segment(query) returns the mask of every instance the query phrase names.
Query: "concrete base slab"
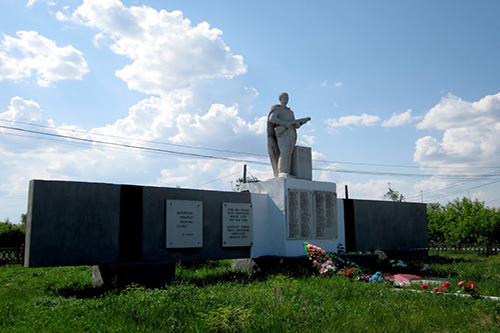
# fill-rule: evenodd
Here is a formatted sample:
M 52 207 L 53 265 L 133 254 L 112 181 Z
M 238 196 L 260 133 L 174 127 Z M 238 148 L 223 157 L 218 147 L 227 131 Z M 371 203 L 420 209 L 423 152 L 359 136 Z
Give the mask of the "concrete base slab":
M 175 276 L 175 264 L 169 263 L 132 263 L 130 264 L 99 265 L 93 266 L 93 286 L 97 288 L 114 289 L 122 289 L 131 284 L 137 284 L 149 288 L 161 288 L 170 283 Z

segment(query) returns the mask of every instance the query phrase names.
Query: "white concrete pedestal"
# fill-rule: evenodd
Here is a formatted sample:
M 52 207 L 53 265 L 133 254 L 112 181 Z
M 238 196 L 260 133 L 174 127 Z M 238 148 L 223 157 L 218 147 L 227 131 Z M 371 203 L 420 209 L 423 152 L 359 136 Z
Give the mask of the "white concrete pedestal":
M 336 184 L 332 183 L 290 178 L 285 178 L 253 183 L 242 184 L 241 190 L 251 192 L 252 196 L 254 228 L 254 241 L 251 251 L 251 258 L 256 258 L 268 256 L 291 257 L 306 256 L 303 246 L 305 241 L 319 246 L 328 251 L 336 252 L 339 245 L 345 246 L 345 237 L 342 200 L 336 199 Z M 330 227 L 324 228 L 326 222 Z

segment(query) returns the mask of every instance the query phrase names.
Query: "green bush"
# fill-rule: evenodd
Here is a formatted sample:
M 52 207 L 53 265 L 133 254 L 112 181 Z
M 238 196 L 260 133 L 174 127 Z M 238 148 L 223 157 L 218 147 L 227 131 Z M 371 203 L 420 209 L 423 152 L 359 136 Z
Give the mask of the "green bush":
M 458 198 L 444 206 L 437 204 L 430 205 L 427 213 L 428 219 L 428 223 L 429 241 L 438 242 L 455 243 L 459 242 L 470 243 L 482 243 L 486 241 L 495 242 L 500 242 L 500 212 L 494 208 L 485 207 L 484 203 L 477 200 L 473 201 L 464 197 L 460 201 Z
M 25 226 L 22 224 L 14 224 L 9 221 L 9 219 L 5 219 L 7 220 L 0 222 L 0 247 L 15 247 L 23 245 L 25 241 Z

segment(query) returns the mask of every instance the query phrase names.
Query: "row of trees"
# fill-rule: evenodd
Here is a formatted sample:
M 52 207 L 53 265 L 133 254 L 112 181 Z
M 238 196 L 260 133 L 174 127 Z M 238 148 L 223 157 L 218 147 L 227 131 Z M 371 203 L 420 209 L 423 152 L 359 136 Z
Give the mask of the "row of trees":
M 483 202 L 477 200 L 473 201 L 465 197 L 461 199 L 457 198 L 444 206 L 438 203 L 428 204 L 427 212 L 429 241 L 440 243 L 483 243 L 487 241 L 495 243 L 500 243 L 500 212 L 498 209 L 486 207 Z M 384 199 L 392 201 L 405 201 L 405 197 L 399 192 L 390 187 L 390 182 L 388 192 L 384 195 Z
M 483 243 L 487 241 L 492 242 L 500 242 L 500 211 L 494 208 L 485 207 L 484 202 L 474 201 L 464 197 L 461 200 L 457 198 L 444 206 L 439 204 L 429 204 L 427 209 L 429 241 L 445 243 Z

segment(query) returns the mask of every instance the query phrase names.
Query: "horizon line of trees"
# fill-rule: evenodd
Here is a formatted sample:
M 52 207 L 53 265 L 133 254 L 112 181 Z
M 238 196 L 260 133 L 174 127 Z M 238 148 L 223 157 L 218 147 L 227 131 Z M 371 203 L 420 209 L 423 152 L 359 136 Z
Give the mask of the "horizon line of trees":
M 500 209 L 486 207 L 484 203 L 477 200 L 472 200 L 463 196 L 462 200 L 457 198 L 445 205 L 435 203 L 427 205 L 428 231 L 428 237 L 430 242 L 443 243 L 484 243 L 487 241 L 493 243 L 500 243 Z

